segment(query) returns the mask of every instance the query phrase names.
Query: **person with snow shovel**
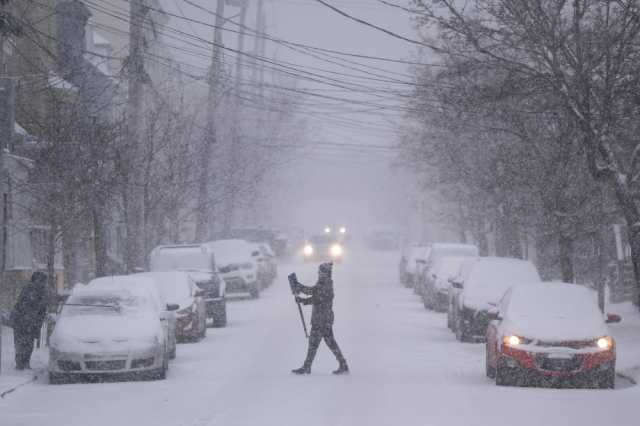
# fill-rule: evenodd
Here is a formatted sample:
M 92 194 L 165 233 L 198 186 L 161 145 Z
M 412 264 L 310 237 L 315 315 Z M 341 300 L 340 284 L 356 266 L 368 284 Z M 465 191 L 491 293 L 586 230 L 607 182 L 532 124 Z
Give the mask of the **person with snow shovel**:
M 313 361 L 320 343 L 323 339 L 335 356 L 339 364 L 339 368 L 332 373 L 337 374 L 347 374 L 349 370 L 347 363 L 335 339 L 333 332 L 334 314 L 332 305 L 333 305 L 334 294 L 332 276 L 332 271 L 333 263 L 329 262 L 320 265 L 318 282 L 312 287 L 305 286 L 298 282 L 295 283 L 294 290 L 297 295 L 301 293 L 311 297 L 302 297 L 296 296 L 296 302 L 306 305 L 312 305 L 311 329 L 306 360 L 301 368 L 291 370 L 295 374 L 310 374 Z

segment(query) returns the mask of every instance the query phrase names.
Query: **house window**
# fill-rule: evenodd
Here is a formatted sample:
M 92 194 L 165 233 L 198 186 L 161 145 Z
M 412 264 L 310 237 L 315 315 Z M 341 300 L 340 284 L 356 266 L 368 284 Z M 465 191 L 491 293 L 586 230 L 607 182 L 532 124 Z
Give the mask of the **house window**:
M 47 261 L 47 249 L 49 233 L 49 229 L 39 228 L 33 228 L 30 233 L 31 241 L 31 245 L 34 264 L 39 265 L 46 265 Z

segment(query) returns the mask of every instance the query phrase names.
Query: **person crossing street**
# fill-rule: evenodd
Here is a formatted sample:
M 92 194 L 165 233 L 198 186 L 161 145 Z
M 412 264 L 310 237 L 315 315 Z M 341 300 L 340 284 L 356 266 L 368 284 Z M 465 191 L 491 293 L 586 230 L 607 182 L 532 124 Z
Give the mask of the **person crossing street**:
M 311 329 L 308 346 L 307 356 L 302 367 L 291 371 L 295 374 L 310 374 L 312 365 L 320 343 L 323 339 L 336 358 L 339 364 L 339 368 L 332 373 L 337 374 L 345 374 L 349 373 L 349 368 L 347 362 L 340 349 L 333 332 L 334 315 L 333 308 L 334 292 L 333 288 L 332 271 L 333 263 L 329 262 L 320 265 L 318 273 L 319 275 L 318 281 L 315 286 L 309 287 L 305 286 L 298 282 L 295 283 L 294 290 L 295 294 L 303 294 L 311 297 L 304 297 L 296 296 L 296 302 L 306 305 L 312 305 Z

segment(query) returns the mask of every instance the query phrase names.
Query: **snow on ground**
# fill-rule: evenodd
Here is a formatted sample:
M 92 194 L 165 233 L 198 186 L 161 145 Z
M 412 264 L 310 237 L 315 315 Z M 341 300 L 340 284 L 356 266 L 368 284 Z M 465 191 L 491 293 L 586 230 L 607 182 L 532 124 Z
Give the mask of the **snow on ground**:
M 349 376 L 335 377 L 330 374 L 337 365 L 328 349 L 322 344 L 311 376 L 293 376 L 289 370 L 301 366 L 307 346 L 285 275 L 295 270 L 303 283 L 313 284 L 316 266 L 297 263 L 281 266 L 279 280 L 257 300 L 238 300 L 229 304 L 229 327 L 211 330 L 202 343 L 180 345 L 166 381 L 49 386 L 44 379 L 24 386 L 0 400 L 0 426 L 169 425 L 173 426 L 254 425 L 282 426 L 401 425 L 541 425 L 636 425 L 635 406 L 640 395 L 640 389 L 621 382 L 615 391 L 500 388 L 484 377 L 484 346 L 476 344 L 459 344 L 446 328 L 444 315 L 425 311 L 417 296 L 397 284 L 396 269 L 397 253 L 357 252 L 335 267 L 336 313 L 336 337 L 349 361 L 352 372 Z M 640 317 L 629 305 L 615 307 L 624 317 L 623 322 L 612 327 L 619 343 L 619 367 L 631 373 L 640 362 Z M 0 389 L 17 374 L 10 371 L 8 376 L 0 375 Z

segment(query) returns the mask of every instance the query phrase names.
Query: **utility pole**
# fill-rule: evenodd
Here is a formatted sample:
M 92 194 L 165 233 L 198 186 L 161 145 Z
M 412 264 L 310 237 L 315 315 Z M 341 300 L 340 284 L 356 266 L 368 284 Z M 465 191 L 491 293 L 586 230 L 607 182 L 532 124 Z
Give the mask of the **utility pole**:
M 126 269 L 130 273 L 144 266 L 143 241 L 144 232 L 143 225 L 144 203 L 141 188 L 140 171 L 138 166 L 142 151 L 141 147 L 142 139 L 142 116 L 144 84 L 143 38 L 142 29 L 145 16 L 148 10 L 144 7 L 143 0 L 130 0 L 129 18 L 130 22 L 129 28 L 128 89 L 128 142 L 127 146 L 128 150 L 125 154 L 127 158 L 125 190 L 125 216 L 127 237 L 126 242 Z
M 234 226 L 234 220 L 236 215 L 239 187 L 239 182 L 238 175 L 241 164 L 239 157 L 240 147 L 242 142 L 240 133 L 241 95 L 240 91 L 242 83 L 242 71 L 244 64 L 244 43 L 246 31 L 245 26 L 248 5 L 248 1 L 244 1 L 241 6 L 240 21 L 236 62 L 235 91 L 236 96 L 234 104 L 234 108 L 231 144 L 230 151 L 230 167 L 231 165 L 229 196 L 226 204 L 227 206 L 225 217 L 225 230 L 228 231 Z
M 221 83 L 220 77 L 223 71 L 222 60 L 222 29 L 224 22 L 225 0 L 217 0 L 215 26 L 212 51 L 212 59 L 209 72 L 208 81 L 209 87 L 207 105 L 207 123 L 206 134 L 203 140 L 204 144 L 202 154 L 200 158 L 200 175 L 198 185 L 198 205 L 195 236 L 195 241 L 204 241 L 211 235 L 214 219 L 212 214 L 213 208 L 210 202 L 210 191 L 209 184 L 213 177 L 211 173 L 211 167 L 213 147 L 216 143 L 216 126 L 215 115 L 218 102 Z

